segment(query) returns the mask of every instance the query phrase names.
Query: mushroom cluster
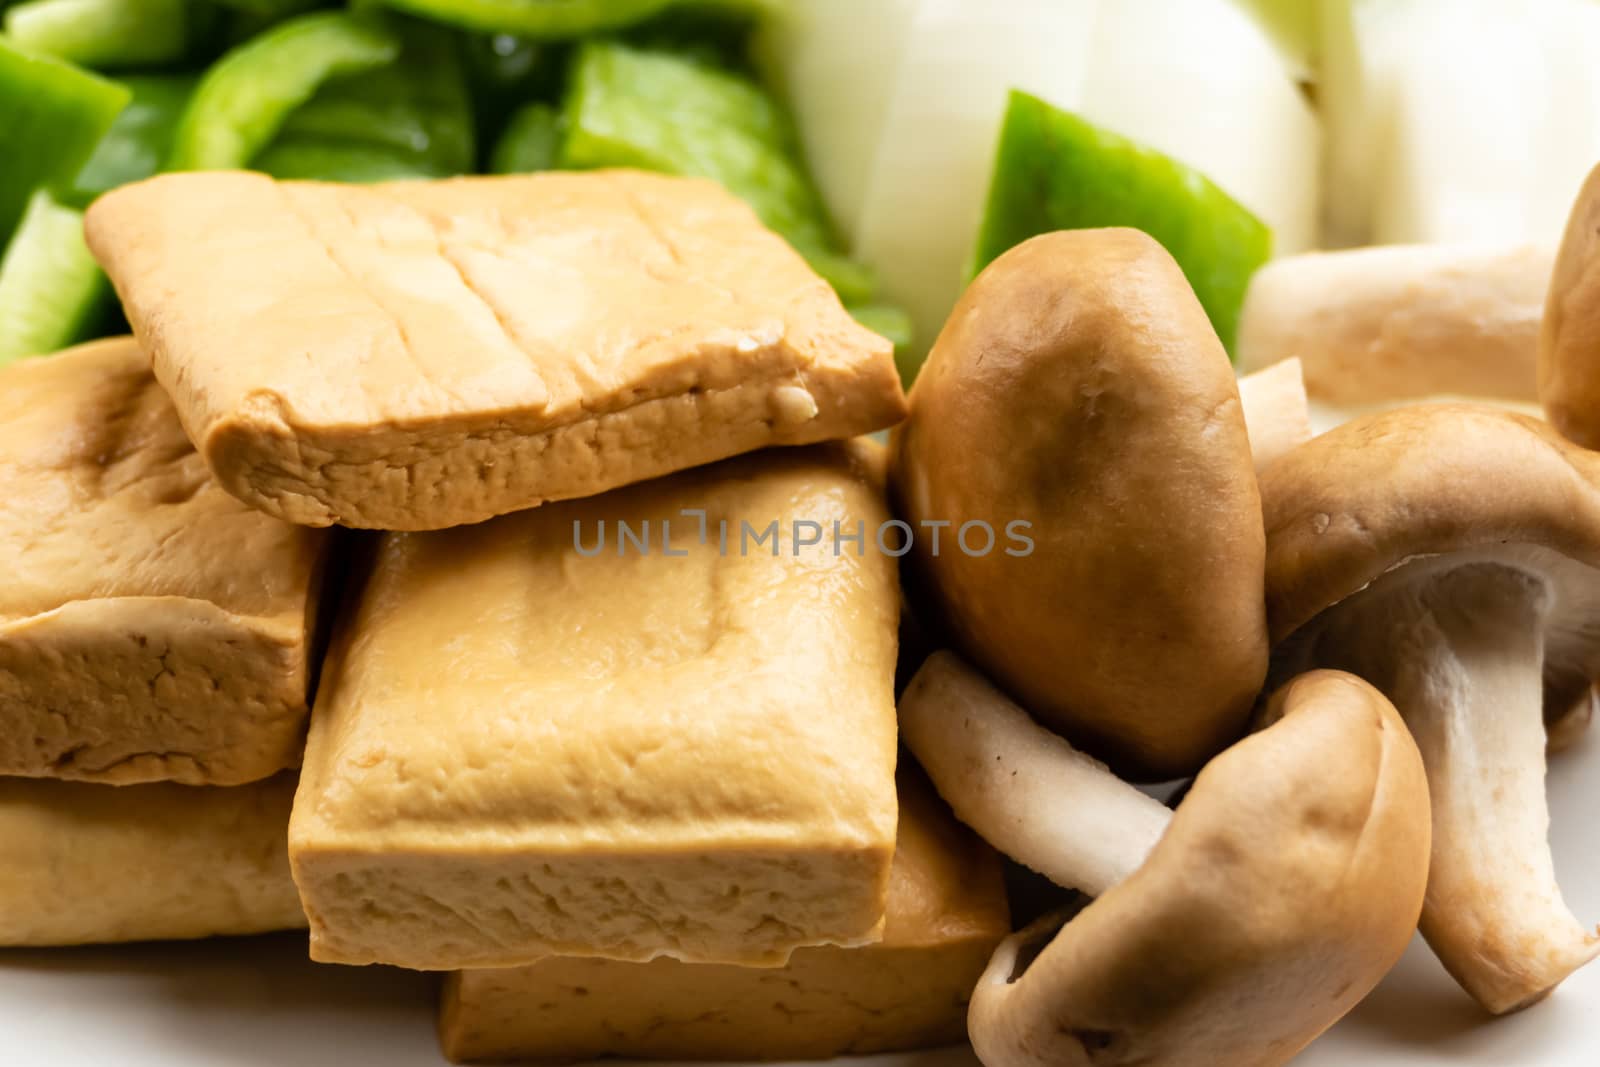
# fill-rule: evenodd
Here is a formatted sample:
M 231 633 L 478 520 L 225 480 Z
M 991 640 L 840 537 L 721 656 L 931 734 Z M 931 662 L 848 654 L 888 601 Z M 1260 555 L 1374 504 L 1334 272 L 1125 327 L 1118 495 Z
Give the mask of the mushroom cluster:
M 898 505 L 911 523 L 1026 523 L 1035 552 L 976 556 L 918 543 L 906 559 L 908 593 L 934 648 L 901 697 L 902 738 L 958 816 L 1012 859 L 1076 895 L 1000 947 L 971 1001 L 970 1037 L 987 1067 L 1057 1064 L 1283 1064 L 1359 1002 L 1394 964 L 1417 928 L 1466 992 L 1496 1015 L 1532 1005 L 1600 951 L 1600 940 L 1562 902 L 1547 839 L 1544 760 L 1588 726 L 1600 673 L 1600 452 L 1600 407 L 1584 395 L 1600 386 L 1600 169 L 1581 196 L 1557 262 L 1540 336 L 1538 387 L 1552 423 L 1487 403 L 1410 403 L 1312 435 L 1299 363 L 1290 358 L 1238 381 L 1179 268 L 1152 239 L 1126 229 L 1065 232 L 1036 237 L 993 262 L 958 303 L 911 395 L 911 417 L 894 432 L 891 473 Z M 1195 776 L 1171 808 L 1132 784 Z

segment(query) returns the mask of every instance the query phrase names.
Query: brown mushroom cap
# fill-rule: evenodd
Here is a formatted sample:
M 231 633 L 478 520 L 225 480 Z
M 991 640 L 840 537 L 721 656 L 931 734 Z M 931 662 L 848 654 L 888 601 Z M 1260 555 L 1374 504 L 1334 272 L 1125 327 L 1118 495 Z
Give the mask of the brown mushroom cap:
M 1175 262 L 1154 240 L 1135 230 L 1108 229 L 1054 233 L 1032 239 L 1002 255 L 974 281 L 953 311 L 913 389 L 911 417 L 895 433 L 892 479 L 904 516 L 913 523 L 949 521 L 938 556 L 919 532 L 912 569 L 964 651 L 1044 722 L 1131 777 L 1171 777 L 1189 773 L 1242 732 L 1265 672 L 1267 650 L 1261 581 L 1263 538 L 1250 447 L 1232 369 L 1205 315 Z M 953 543 L 957 526 L 982 519 L 1003 538 L 1008 523 L 1025 520 L 1035 547 L 1027 556 L 967 554 Z
M 1547 841 L 1548 818 L 1544 793 L 1545 722 L 1579 714 L 1600 668 L 1600 456 L 1574 447 L 1541 421 L 1475 405 L 1441 405 L 1401 409 L 1357 420 L 1314 439 L 1268 468 L 1261 481 L 1268 536 L 1267 597 L 1276 678 L 1314 666 L 1335 667 L 1363 675 L 1390 697 L 1415 735 L 1428 771 L 1435 820 L 1432 871 L 1421 929 L 1448 970 L 1490 1011 L 1503 1012 L 1531 1004 L 1600 951 L 1600 939 L 1579 924 L 1561 900 Z
M 1588 448 L 1600 448 L 1600 165 L 1588 175 L 1572 209 L 1546 297 L 1538 351 L 1538 394 L 1550 421 L 1569 439 Z
M 1371 687 L 1348 675 L 1317 671 L 1292 682 L 1273 697 L 1269 717 L 1278 721 L 1217 757 L 1204 769 L 1145 864 L 1065 924 L 1036 924 L 1001 945 L 973 996 L 968 1022 L 975 1049 L 987 1067 L 1226 1064 L 1237 1067 L 1283 1064 L 1358 1002 L 1395 963 L 1409 940 L 1422 902 L 1429 847 L 1428 799 L 1421 758 L 1391 705 Z M 1041 951 L 1029 957 L 1035 943 L 1054 935 Z

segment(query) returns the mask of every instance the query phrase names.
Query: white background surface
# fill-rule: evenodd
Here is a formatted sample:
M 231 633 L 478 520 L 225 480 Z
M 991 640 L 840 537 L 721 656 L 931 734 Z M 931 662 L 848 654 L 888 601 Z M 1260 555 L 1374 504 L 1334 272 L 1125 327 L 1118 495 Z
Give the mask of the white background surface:
M 442 1063 L 433 1034 L 433 978 L 387 969 L 320 966 L 306 962 L 303 935 L 127 948 L 0 952 L 0 1065 L 7 1067 L 361 1067 L 437 1067 Z M 1418 942 L 1372 997 L 1296 1062 L 1304 1067 L 1402 1066 L 1458 1064 L 1533 1067 L 1593 1067 L 1600 1062 L 1600 962 L 1573 977 L 1547 1001 L 1516 1016 L 1495 1020 L 1477 1010 Z M 1600 921 L 1600 827 L 1600 737 L 1592 736 L 1554 761 L 1551 769 L 1552 837 L 1563 888 L 1580 920 Z M 969 1067 L 974 1061 L 965 1049 L 875 1058 L 876 1067 Z

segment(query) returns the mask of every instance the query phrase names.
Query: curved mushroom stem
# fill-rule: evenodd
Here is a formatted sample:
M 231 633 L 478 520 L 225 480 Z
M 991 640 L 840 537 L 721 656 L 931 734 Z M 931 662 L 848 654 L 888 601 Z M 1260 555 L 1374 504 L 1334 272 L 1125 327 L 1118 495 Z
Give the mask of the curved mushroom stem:
M 1391 575 L 1336 610 L 1318 639 L 1317 660 L 1361 674 L 1388 694 L 1413 733 L 1426 767 L 1433 813 L 1432 861 L 1420 929 L 1444 965 L 1464 988 L 1492 1013 L 1508 1012 L 1534 1003 L 1600 951 L 1600 939 L 1579 924 L 1560 895 L 1548 842 L 1548 809 L 1545 795 L 1544 632 L 1553 597 L 1546 581 L 1513 567 L 1475 561 L 1450 568 L 1424 563 Z
M 1165 830 L 1173 814 L 1162 804 L 1116 777 L 1104 766 L 1043 727 L 954 654 L 943 650 L 930 657 L 908 686 L 898 707 L 902 737 L 956 815 L 1007 856 L 1064 886 L 1097 896 L 1138 869 Z

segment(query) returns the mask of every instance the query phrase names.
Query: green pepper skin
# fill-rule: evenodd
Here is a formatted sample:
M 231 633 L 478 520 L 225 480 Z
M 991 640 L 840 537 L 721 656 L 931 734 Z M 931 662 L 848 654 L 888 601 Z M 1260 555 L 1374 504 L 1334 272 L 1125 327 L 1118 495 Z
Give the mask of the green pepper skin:
M 867 302 L 877 287 L 872 271 L 842 254 L 815 187 L 799 161 L 799 151 L 790 118 L 780 105 L 753 80 L 671 52 L 652 52 L 612 42 L 587 42 L 578 49 L 564 111 L 566 131 L 559 162 L 563 168 L 576 169 L 622 166 L 713 179 L 751 205 L 768 227 L 786 238 L 836 290 L 846 303 Z
M 970 271 L 973 275 L 1006 250 L 1037 234 L 1062 229 L 1124 226 L 1144 230 L 1167 248 L 1184 272 L 1222 341 L 1231 351 L 1244 294 L 1252 273 L 1271 256 L 1271 229 L 1199 172 L 1025 93 L 1013 91 L 1003 125 L 985 210 Z
M 57 202 L 42 188 L 31 197 L 21 223 L 0 262 L 0 366 L 20 358 L 54 352 L 83 338 L 109 297 L 109 286 L 83 240 L 81 212 Z
M 319 87 L 332 78 L 378 68 L 396 61 L 402 46 L 395 34 L 378 22 L 343 12 L 317 12 L 285 21 L 227 53 L 204 74 L 179 124 L 167 170 L 242 169 L 273 139 L 293 111 L 310 99 Z
M 114 69 L 167 64 L 181 59 L 188 53 L 204 23 L 189 0 L 27 0 L 6 10 L 5 32 L 22 47 L 97 69 Z
M 277 177 L 366 182 L 404 178 L 442 177 L 473 171 L 477 156 L 474 118 L 460 54 L 450 36 L 422 24 L 403 22 L 392 27 L 404 45 L 397 63 L 327 81 L 307 103 L 290 114 L 274 141 L 250 165 Z
M 6 162 L 0 169 L 0 240 L 9 235 L 36 189 L 73 179 L 131 96 L 129 89 L 52 57 L 26 53 L 0 37 L 0 128 L 5 131 Z
M 616 30 L 636 24 L 672 6 L 677 0 L 383 0 L 392 8 L 435 21 L 483 32 L 509 34 L 530 39 L 559 40 Z
M 63 199 L 69 204 L 83 206 L 110 189 L 155 175 L 168 156 L 179 120 L 194 90 L 198 77 L 189 74 L 159 75 L 129 75 L 118 80 L 132 91 L 132 99 L 115 120 L 71 185 L 62 191 Z
M 524 106 L 513 114 L 492 151 L 489 168 L 492 173 L 501 174 L 528 173 L 553 169 L 557 162 L 562 134 L 560 113 L 548 104 L 535 102 Z

